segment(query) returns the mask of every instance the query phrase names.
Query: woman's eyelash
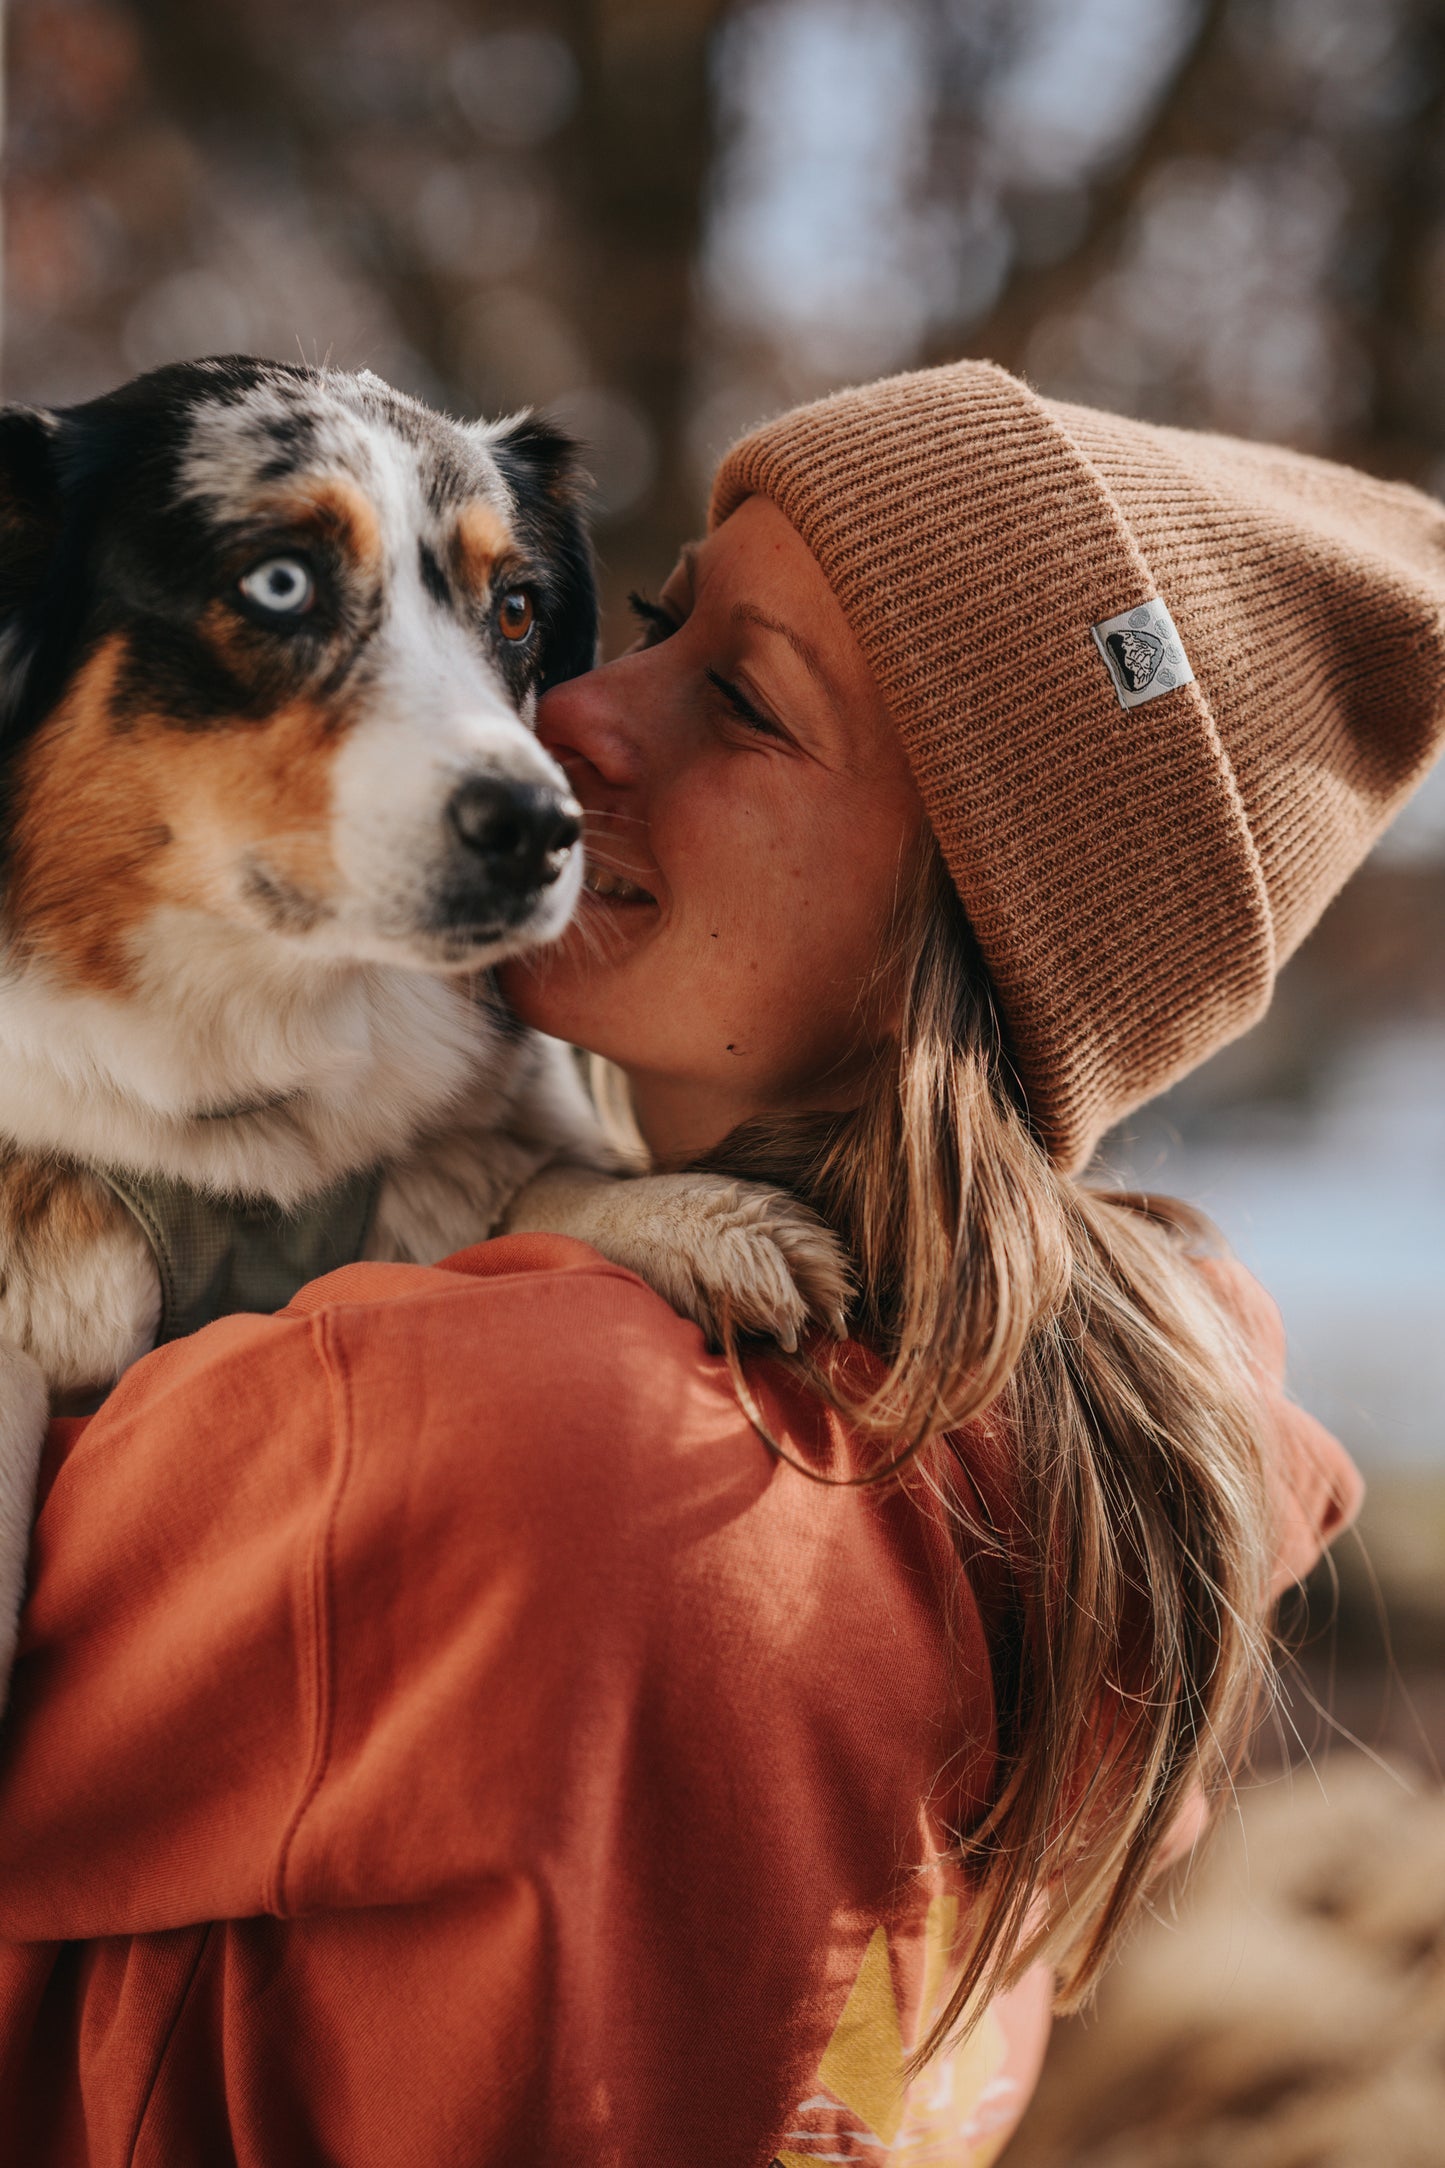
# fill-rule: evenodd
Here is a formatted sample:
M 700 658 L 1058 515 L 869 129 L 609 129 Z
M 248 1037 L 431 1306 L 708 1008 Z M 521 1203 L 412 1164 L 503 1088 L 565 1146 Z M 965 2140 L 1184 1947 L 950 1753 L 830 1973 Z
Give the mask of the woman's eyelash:
M 658 639 L 665 639 L 678 629 L 678 622 L 669 611 L 637 590 L 631 590 L 627 597 L 627 603 L 634 616 Z
M 708 681 L 727 702 L 737 715 L 755 729 L 776 738 L 782 735 L 775 723 L 752 703 L 738 687 L 711 667 L 707 667 L 704 673 Z
M 707 667 L 703 675 L 739 718 L 761 733 L 777 738 L 782 734 L 772 720 L 755 706 L 738 687 L 713 668 Z M 637 590 L 631 590 L 627 597 L 628 606 L 655 641 L 665 639 L 679 629 L 679 622 L 668 610 Z

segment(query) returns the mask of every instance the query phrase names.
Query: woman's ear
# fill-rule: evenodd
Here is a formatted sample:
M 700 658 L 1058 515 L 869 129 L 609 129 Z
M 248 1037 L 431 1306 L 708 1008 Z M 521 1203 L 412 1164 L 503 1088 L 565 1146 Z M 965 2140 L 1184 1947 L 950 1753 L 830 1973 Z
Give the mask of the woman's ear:
M 594 667 L 597 653 L 598 605 L 592 550 L 581 507 L 589 484 L 575 439 L 544 418 L 529 412 L 485 432 L 487 444 L 514 496 L 518 523 L 548 575 L 548 587 L 540 599 L 542 642 L 538 693 Z

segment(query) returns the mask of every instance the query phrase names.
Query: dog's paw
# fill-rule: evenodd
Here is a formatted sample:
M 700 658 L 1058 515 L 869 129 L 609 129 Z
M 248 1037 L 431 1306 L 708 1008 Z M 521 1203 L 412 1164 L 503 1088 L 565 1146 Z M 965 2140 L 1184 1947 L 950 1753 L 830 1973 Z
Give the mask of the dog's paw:
M 720 1341 L 725 1320 L 743 1333 L 768 1335 L 792 1351 L 808 1324 L 821 1324 L 837 1338 L 845 1337 L 850 1281 L 841 1245 L 817 1216 L 785 1192 L 727 1178 L 700 1174 L 641 1178 L 619 1186 L 643 1215 L 641 1247 L 631 1266 L 679 1311 L 699 1323 L 712 1341 Z
M 851 1283 L 842 1246 L 817 1216 L 785 1192 L 721 1176 L 693 1174 L 647 1176 L 618 1181 L 557 1169 L 530 1185 L 508 1225 L 573 1234 L 646 1281 L 678 1312 L 696 1321 L 715 1344 L 721 1341 L 725 1321 L 742 1333 L 768 1336 L 792 1351 L 808 1324 L 818 1324 L 844 1338 Z

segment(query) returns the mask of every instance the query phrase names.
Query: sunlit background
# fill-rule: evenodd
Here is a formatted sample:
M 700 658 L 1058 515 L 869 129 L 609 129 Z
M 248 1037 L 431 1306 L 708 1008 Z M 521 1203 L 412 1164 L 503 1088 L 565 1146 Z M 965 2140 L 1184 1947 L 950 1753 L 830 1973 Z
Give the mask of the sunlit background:
M 75 401 L 170 357 L 237 348 L 372 368 L 425 398 L 470 415 L 541 403 L 588 440 L 611 641 L 627 587 L 659 583 L 678 541 L 699 528 L 710 465 L 734 433 L 784 404 L 881 371 L 967 354 L 1002 360 L 1047 392 L 1155 419 L 1280 439 L 1445 493 L 1445 0 L 527 0 L 8 0 L 3 371 L 10 399 Z M 1371 1473 L 1366 1551 L 1345 1550 L 1337 1630 L 1317 1599 L 1308 1674 L 1345 1726 L 1420 1765 L 1445 1736 L 1445 772 L 1428 785 L 1290 968 L 1267 1021 L 1107 1145 L 1112 1170 L 1203 1202 L 1283 1304 L 1297 1388 Z M 1267 2113 L 1258 2086 L 1220 2136 L 1164 2151 L 1128 2133 L 1130 2084 L 1120 2081 L 1089 2168 L 1236 2168 L 1240 2131 Z M 1074 2161 L 1081 2096 L 1066 2056 L 1020 2142 L 1022 2162 Z M 1376 2119 L 1363 2149 L 1330 2151 L 1341 2164 L 1394 2161 Z M 1310 1977 L 1268 1973 L 1276 1999 L 1311 2000 Z M 1240 1973 L 1231 1953 L 1216 1988 L 1226 2010 Z M 1374 1572 L 1388 1595 L 1393 1654 L 1379 1623 Z M 1049 2152 L 1049 2113 L 1070 2136 Z
M 175 355 L 239 348 L 369 366 L 427 398 L 469 414 L 541 402 L 589 441 L 612 638 L 624 589 L 661 580 L 677 540 L 698 528 L 710 464 L 733 433 L 780 405 L 850 379 L 958 353 L 994 356 L 1050 392 L 1139 415 L 1281 439 L 1445 490 L 1445 6 L 1429 0 L 601 0 L 508 9 L 466 0 L 10 0 L 4 372 L 8 397 L 65 402 Z M 1285 1307 L 1300 1391 L 1375 1470 L 1445 1467 L 1445 776 L 1435 778 L 1293 967 L 1267 1024 L 1109 1146 L 1112 1166 L 1205 1202 Z

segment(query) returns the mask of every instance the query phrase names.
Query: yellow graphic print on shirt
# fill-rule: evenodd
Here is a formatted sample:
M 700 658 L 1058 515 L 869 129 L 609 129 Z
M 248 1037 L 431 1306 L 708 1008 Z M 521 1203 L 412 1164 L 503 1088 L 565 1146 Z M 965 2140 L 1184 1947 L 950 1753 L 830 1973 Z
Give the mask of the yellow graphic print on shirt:
M 1019 2108 L 1017 2082 L 1003 2073 L 1008 2047 L 997 2018 L 989 2010 L 962 2046 L 933 2060 L 910 2087 L 904 2079 L 905 2050 L 886 1932 L 880 1925 L 869 1942 L 851 1992 L 818 2069 L 818 2090 L 798 2106 L 777 2157 L 777 2168 L 815 2168 L 818 2161 L 876 2164 L 876 2168 L 989 2168 L 1011 2131 Z M 927 1917 L 920 2039 L 943 2007 L 957 1920 L 957 1899 L 934 1896 Z

